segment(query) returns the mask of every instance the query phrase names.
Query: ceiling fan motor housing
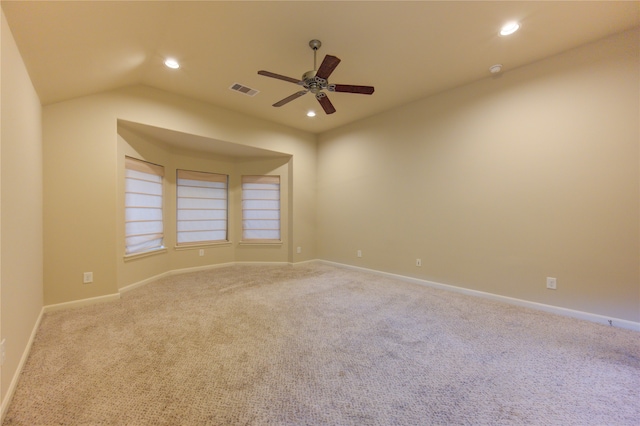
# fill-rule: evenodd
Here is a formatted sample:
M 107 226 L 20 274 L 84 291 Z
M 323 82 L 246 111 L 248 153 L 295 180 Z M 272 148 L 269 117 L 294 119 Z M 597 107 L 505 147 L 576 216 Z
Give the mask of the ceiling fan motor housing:
M 301 82 L 313 81 L 315 78 L 317 72 L 316 70 L 312 70 L 304 73 L 301 80 L 303 81 Z
M 308 90 L 315 94 L 322 90 L 327 88 L 328 84 L 327 80 L 316 76 L 317 70 L 311 70 L 303 74 L 302 78 L 300 83 Z

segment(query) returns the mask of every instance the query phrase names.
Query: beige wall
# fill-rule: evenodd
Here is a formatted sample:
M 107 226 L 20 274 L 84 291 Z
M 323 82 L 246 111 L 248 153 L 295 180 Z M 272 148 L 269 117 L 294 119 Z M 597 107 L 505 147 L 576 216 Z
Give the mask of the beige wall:
M 0 142 L 1 175 L 0 226 L 1 245 L 0 278 L 0 339 L 6 339 L 6 360 L 1 369 L 1 383 L 0 396 L 5 408 L 7 391 L 15 374 L 43 306 L 42 235 L 42 147 L 41 106 L 2 11 L 1 16 L 1 113 L 2 120 Z
M 618 35 L 515 70 L 508 70 L 498 78 L 489 78 L 323 134 L 318 145 L 318 257 L 330 260 L 536 302 L 639 322 L 640 318 L 639 143 L 639 31 Z M 557 277 L 558 290 L 545 289 L 545 277 Z M 422 267 L 415 267 L 416 258 L 422 259 Z M 362 250 L 363 258 L 356 258 L 356 250 Z
M 43 111 L 45 218 L 45 305 L 118 293 L 119 288 L 170 270 L 202 266 L 203 262 L 224 263 L 232 259 L 251 261 L 280 261 L 297 262 L 315 258 L 315 220 L 316 136 L 256 119 L 147 87 L 137 86 L 45 106 Z M 279 166 L 278 173 L 293 177 L 286 182 L 289 189 L 287 201 L 290 227 L 286 232 L 287 241 L 279 248 L 268 247 L 260 248 L 239 247 L 234 240 L 233 252 L 220 248 L 207 249 L 206 259 L 202 259 L 192 250 L 175 252 L 169 236 L 169 254 L 124 262 L 123 256 L 121 191 L 122 187 L 122 161 L 124 154 L 135 152 L 168 166 L 170 170 L 183 166 L 213 168 L 226 163 L 217 157 L 185 152 L 169 152 L 151 141 L 135 140 L 130 134 L 126 142 L 118 134 L 118 119 L 287 154 L 295 159 Z M 233 170 L 263 170 L 273 160 L 239 161 L 232 159 Z M 82 272 L 94 272 L 94 284 L 82 284 Z M 293 246 L 305 247 L 301 254 L 294 254 Z M 232 188 L 238 186 L 232 179 Z

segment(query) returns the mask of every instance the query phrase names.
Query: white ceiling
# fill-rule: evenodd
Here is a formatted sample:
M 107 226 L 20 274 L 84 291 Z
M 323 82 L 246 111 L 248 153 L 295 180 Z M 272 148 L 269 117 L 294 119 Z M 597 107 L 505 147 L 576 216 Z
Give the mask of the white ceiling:
M 640 1 L 603 2 L 433 1 L 252 1 L 47 1 L 35 2 L 2 0 L 2 7 L 42 103 L 46 104 L 129 85 L 143 84 L 314 133 L 319 133 L 453 87 L 489 77 L 489 66 L 502 63 L 505 72 L 566 50 L 640 25 Z M 343 60 L 328 80 L 332 83 L 376 86 L 372 96 L 343 93 L 328 94 L 338 112 L 326 116 L 312 95 L 308 94 L 280 108 L 271 107 L 273 103 L 299 90 L 295 84 L 257 75 L 261 69 L 296 78 L 313 68 L 313 53 L 307 43 L 312 39 L 321 39 L 322 47 L 318 53 L 318 64 L 327 53 Z M 497 35 L 501 25 L 512 20 L 521 21 L 521 30 L 508 38 Z M 228 89 L 236 82 L 261 91 L 254 98 Z M 183 67 L 171 71 L 162 64 L 166 56 L 176 57 Z M 304 115 L 310 108 L 319 112 L 315 118 L 308 118 Z

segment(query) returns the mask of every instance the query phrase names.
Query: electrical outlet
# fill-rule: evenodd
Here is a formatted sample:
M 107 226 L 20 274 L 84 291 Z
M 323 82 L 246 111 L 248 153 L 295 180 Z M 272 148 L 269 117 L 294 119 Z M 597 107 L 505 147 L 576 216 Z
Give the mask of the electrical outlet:
M 422 262 L 421 259 L 416 259 L 416 267 L 420 267 L 422 266 Z
M 300 254 L 302 250 L 302 249 L 301 247 L 297 247 L 296 251 L 298 255 L 299 254 Z
M 357 257 L 360 258 L 362 257 L 362 252 L 361 250 L 357 250 Z
M 6 355 L 6 339 L 3 339 L 0 343 L 0 365 L 3 365 L 5 361 Z
M 547 289 L 551 289 L 556 290 L 557 288 L 557 279 L 553 277 L 547 277 L 546 280 L 546 285 Z
M 91 272 L 84 272 L 83 277 L 83 283 L 87 284 L 88 283 L 92 283 L 93 281 L 93 273 Z
M 204 256 L 204 249 L 200 249 L 199 252 L 199 256 Z

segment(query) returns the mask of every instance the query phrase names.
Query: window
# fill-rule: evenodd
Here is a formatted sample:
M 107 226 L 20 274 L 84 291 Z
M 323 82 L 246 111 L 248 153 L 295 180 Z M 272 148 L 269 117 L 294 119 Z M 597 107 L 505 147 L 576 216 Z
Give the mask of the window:
M 280 176 L 242 176 L 242 206 L 243 228 L 243 240 L 248 241 L 263 241 L 267 242 L 276 241 L 280 241 Z
M 227 241 L 228 175 L 193 171 L 177 170 L 177 245 L 183 245 Z
M 164 167 L 132 158 L 125 157 L 125 255 L 136 254 L 155 250 L 163 248 L 163 182 Z

